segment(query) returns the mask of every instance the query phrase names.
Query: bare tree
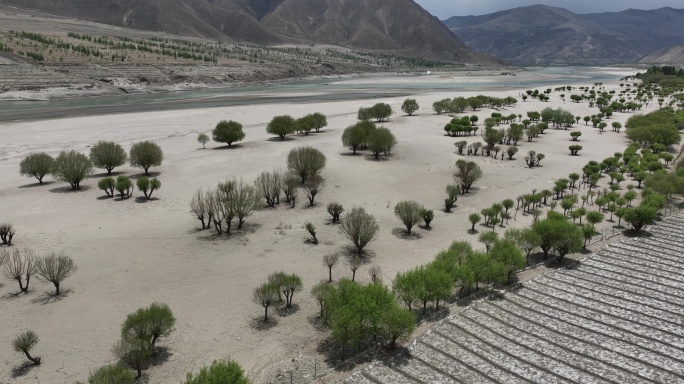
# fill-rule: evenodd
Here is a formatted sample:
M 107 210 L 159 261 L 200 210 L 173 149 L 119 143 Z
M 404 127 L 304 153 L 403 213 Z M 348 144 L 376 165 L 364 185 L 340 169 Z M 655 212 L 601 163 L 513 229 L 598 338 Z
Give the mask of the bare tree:
M 327 209 L 328 213 L 332 216 L 332 224 L 336 223 L 340 221 L 340 216 L 344 211 L 344 209 L 342 205 L 336 202 L 332 202 L 328 204 Z
M 349 266 L 352 272 L 352 282 L 355 281 L 355 274 L 358 269 L 361 265 L 361 260 L 360 258 L 355 256 L 349 262 Z
M 196 217 L 197 219 L 201 221 L 202 229 L 203 230 L 211 227 L 211 216 L 209 216 L 209 211 L 207 205 L 206 196 L 202 189 L 198 189 L 195 194 L 194 194 L 190 203 L 191 211 Z
M 234 213 L 238 220 L 238 224 L 237 229 L 242 229 L 244 223 L 244 219 L 252 214 L 256 210 L 259 208 L 260 195 L 254 187 L 248 185 L 241 180 L 235 182 L 235 186 L 229 196 Z
M 299 180 L 297 176 L 290 173 L 284 173 L 282 176 L 283 180 L 281 188 L 285 196 L 285 200 L 287 203 L 291 203 L 292 207 L 294 207 L 294 200 L 296 200 L 298 193 Z
M 279 204 L 280 195 L 280 191 L 283 187 L 283 177 L 282 172 L 275 170 L 271 172 L 265 171 L 260 174 L 255 181 L 255 187 L 262 197 L 266 200 L 266 204 L 270 207 L 274 207 L 276 203 Z
M 29 249 L 25 249 L 21 251 L 15 248 L 10 255 L 6 250 L 4 257 L 6 261 L 3 266 L 3 274 L 10 279 L 15 280 L 19 283 L 20 291 L 24 293 L 28 293 L 29 284 L 31 276 L 37 271 L 37 263 L 33 252 Z M 25 284 L 21 282 L 25 279 Z
M 358 254 L 361 255 L 365 246 L 371 241 L 376 238 L 379 228 L 376 219 L 365 211 L 363 207 L 354 207 L 349 214 L 347 214 L 344 221 L 342 222 L 341 229 L 343 233 L 355 246 Z
M 323 265 L 327 266 L 329 270 L 329 281 L 327 282 L 332 282 L 332 268 L 338 263 L 339 259 L 339 255 L 336 253 L 332 253 L 325 255 L 323 258 Z
M 379 266 L 375 265 L 371 267 L 368 272 L 371 278 L 373 283 L 374 283 L 378 282 L 380 274 L 381 274 L 381 269 Z
M 314 206 L 314 201 L 317 194 L 324 188 L 325 182 L 319 175 L 315 174 L 309 176 L 304 186 L 306 195 L 308 199 L 310 204 L 309 206 Z
M 72 275 L 77 270 L 77 266 L 70 257 L 62 253 L 58 255 L 53 252 L 52 253 L 38 260 L 37 265 L 37 273 L 44 281 L 52 283 L 56 287 L 55 296 L 59 296 L 60 292 L 60 285 L 62 281 Z
M 24 353 L 27 358 L 35 365 L 41 365 L 41 358 L 31 356 L 30 352 L 35 346 L 38 343 L 39 339 L 36 333 L 30 330 L 24 332 L 18 336 L 13 340 L 13 347 L 16 352 Z

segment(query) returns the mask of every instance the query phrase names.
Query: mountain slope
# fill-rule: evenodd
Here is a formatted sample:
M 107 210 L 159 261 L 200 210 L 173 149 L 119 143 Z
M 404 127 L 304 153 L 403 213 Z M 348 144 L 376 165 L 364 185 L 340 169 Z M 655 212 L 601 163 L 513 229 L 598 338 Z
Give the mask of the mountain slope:
M 372 50 L 425 58 L 466 62 L 496 62 L 492 58 L 474 53 L 437 19 L 424 10 L 412 0 L 143 0 L 0 0 L 1 4 L 53 14 L 126 27 L 228 41 L 242 41 L 263 44 L 302 43 L 320 43 L 341 45 L 357 49 Z
M 475 61 L 475 57 L 463 43 L 454 37 L 450 31 L 440 23 L 434 23 L 437 19 L 410 0 L 290 0 L 284 2 L 262 20 L 263 24 L 276 33 L 301 39 L 355 47 L 362 49 L 401 52 L 432 56 L 444 59 L 463 61 Z
M 479 16 L 453 17 L 443 22 L 471 48 L 512 61 L 523 62 L 621 61 L 635 61 L 654 50 L 677 44 L 684 44 L 684 10 L 665 8 L 648 11 L 629 10 L 621 12 L 579 15 L 564 9 L 540 5 L 535 5 Z
M 684 65 L 684 45 L 679 45 L 658 50 L 646 56 L 639 61 L 640 63 L 649 64 L 673 64 Z

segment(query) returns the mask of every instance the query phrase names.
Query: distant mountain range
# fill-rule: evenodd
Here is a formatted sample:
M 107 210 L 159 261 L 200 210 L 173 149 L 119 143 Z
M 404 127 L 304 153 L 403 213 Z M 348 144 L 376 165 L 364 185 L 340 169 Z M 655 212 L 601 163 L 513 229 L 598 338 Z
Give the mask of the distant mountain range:
M 56 15 L 137 29 L 155 31 L 227 41 L 251 42 L 261 44 L 308 44 L 312 43 L 338 45 L 356 49 L 377 51 L 407 56 L 471 63 L 477 62 L 496 63 L 496 59 L 473 52 L 436 18 L 423 9 L 412 0 L 0 0 L 0 4 Z
M 514 63 L 585 62 L 635 62 L 657 50 L 684 43 L 684 10 L 667 8 L 646 11 L 630 9 L 625 11 L 593 14 L 576 14 L 565 9 L 539 5 L 534 5 L 478 16 L 454 17 L 442 22 L 448 27 L 472 49 L 495 56 Z

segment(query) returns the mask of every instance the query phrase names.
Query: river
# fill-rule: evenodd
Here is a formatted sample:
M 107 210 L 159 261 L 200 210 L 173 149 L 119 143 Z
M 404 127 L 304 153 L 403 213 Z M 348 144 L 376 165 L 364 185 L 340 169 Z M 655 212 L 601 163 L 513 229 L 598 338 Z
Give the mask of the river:
M 414 74 L 373 74 L 236 87 L 204 88 L 191 90 L 125 95 L 30 101 L 0 101 L 0 122 L 45 119 L 87 115 L 157 111 L 193 108 L 207 108 L 227 106 L 280 103 L 298 103 L 366 99 L 386 97 L 401 97 L 420 93 L 458 91 L 483 91 L 497 89 L 530 89 L 553 86 L 576 84 L 592 85 L 597 82 L 616 81 L 627 75 L 635 73 L 633 69 L 619 68 L 570 67 L 536 67 L 514 72 L 515 76 L 509 75 L 501 76 L 494 74 L 483 76 L 481 72 L 442 72 Z

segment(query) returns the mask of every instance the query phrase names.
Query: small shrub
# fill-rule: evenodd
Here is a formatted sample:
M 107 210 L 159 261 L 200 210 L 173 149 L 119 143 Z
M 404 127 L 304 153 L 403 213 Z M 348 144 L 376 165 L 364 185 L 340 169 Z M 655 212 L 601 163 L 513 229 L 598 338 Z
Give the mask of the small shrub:
M 111 177 L 106 177 L 98 181 L 98 188 L 101 190 L 105 191 L 108 197 L 113 197 L 114 195 L 114 190 L 116 186 L 116 181 Z
M 430 223 L 433 221 L 434 217 L 434 213 L 432 210 L 422 209 L 421 208 L 421 213 L 420 213 L 425 224 L 425 228 L 430 228 Z
M 577 153 L 583 149 L 584 148 L 580 145 L 571 145 L 570 147 L 569 145 L 570 154 L 574 156 L 577 155 L 579 154 Z
M 311 238 L 311 243 L 316 244 L 318 244 L 318 240 L 316 236 L 316 229 L 314 225 L 310 222 L 307 222 L 304 226 L 305 230 L 308 232 L 312 239 Z
M 447 197 L 445 200 L 445 212 L 450 212 L 454 205 L 457 200 L 459 193 L 460 195 L 460 190 L 458 185 L 449 185 L 446 187 Z
M 119 193 L 121 198 L 127 198 L 132 196 L 133 190 L 133 183 L 129 177 L 121 175 L 117 177 L 116 181 L 115 188 Z
M 332 216 L 332 223 L 336 223 L 340 221 L 340 216 L 344 211 L 344 209 L 342 205 L 336 202 L 332 202 L 328 204 L 327 209 L 328 213 Z
M 199 372 L 195 375 L 188 373 L 184 384 L 251 384 L 239 364 L 234 361 L 230 360 L 228 361 L 214 361 L 210 366 L 201 368 Z
M 16 232 L 15 231 L 12 225 L 7 223 L 3 223 L 5 224 L 0 224 L 0 245 L 4 245 L 11 246 L 12 244 L 13 236 L 14 238 Z
M 161 182 L 156 178 L 150 179 L 144 176 L 137 179 L 136 182 L 139 191 L 142 191 L 146 199 L 150 200 L 153 192 L 161 188 Z
M 135 384 L 135 377 L 130 371 L 121 365 L 117 364 L 110 365 L 107 365 L 99 368 L 95 371 L 91 373 L 88 379 L 88 384 Z
M 210 140 L 208 135 L 204 133 L 200 133 L 197 137 L 197 141 L 201 144 L 202 144 L 204 149 L 206 148 L 206 143 Z
M 38 343 L 39 339 L 36 333 L 31 330 L 29 330 L 22 333 L 13 340 L 13 347 L 16 352 L 24 353 L 25 356 L 35 365 L 41 365 L 41 357 L 34 357 L 29 353 L 36 345 Z
M 579 131 L 573 131 L 569 133 L 573 141 L 578 141 L 579 137 L 583 134 Z

